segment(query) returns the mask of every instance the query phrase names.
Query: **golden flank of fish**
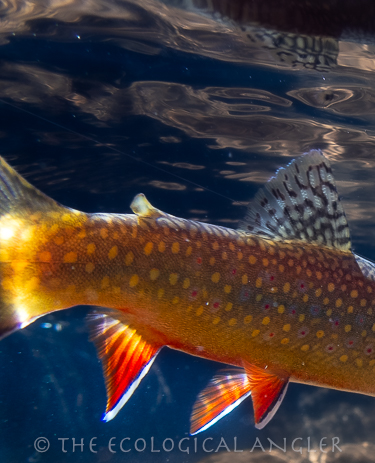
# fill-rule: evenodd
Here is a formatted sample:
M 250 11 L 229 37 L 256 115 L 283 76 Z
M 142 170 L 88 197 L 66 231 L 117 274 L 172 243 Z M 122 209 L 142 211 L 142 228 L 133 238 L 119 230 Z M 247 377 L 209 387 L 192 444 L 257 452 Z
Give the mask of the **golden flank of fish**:
M 89 317 L 91 334 L 103 366 L 108 398 L 105 420 L 112 419 L 129 398 L 147 372 L 161 347 L 166 346 L 237 367 L 216 377 L 198 397 L 191 417 L 191 434 L 205 430 L 251 394 L 253 401 L 256 427 L 262 428 L 271 418 L 280 404 L 290 381 L 375 395 L 375 265 L 351 252 L 349 229 L 336 189 L 329 162 L 320 151 L 313 150 L 295 160 L 276 174 L 256 196 L 239 230 L 235 230 L 173 217 L 151 206 L 143 195 L 137 195 L 131 206 L 134 214 L 87 214 L 64 207 L 35 189 L 1 159 L 0 164 L 0 334 L 4 336 L 27 325 L 44 314 L 81 304 L 100 306 Z

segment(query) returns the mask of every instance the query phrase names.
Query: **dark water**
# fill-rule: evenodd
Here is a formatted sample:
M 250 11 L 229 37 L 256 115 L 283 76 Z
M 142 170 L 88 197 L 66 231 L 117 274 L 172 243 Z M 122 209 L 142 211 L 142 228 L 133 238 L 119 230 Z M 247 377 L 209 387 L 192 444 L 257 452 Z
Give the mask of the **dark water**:
M 0 153 L 31 182 L 60 203 L 89 212 L 129 212 L 129 204 L 136 193 L 144 192 L 153 205 L 171 214 L 235 228 L 244 213 L 244 205 L 276 169 L 310 148 L 320 148 L 330 157 L 349 221 L 355 252 L 375 260 L 374 173 L 375 59 L 372 30 L 360 5 L 350 13 L 332 1 L 327 15 L 297 19 L 267 2 L 237 2 L 213 1 L 61 1 L 29 2 L 10 0 L 0 5 Z M 106 400 L 101 368 L 85 327 L 86 308 L 75 308 L 43 318 L 0 342 L 0 458 L 2 462 L 99 462 L 140 461 L 172 462 L 219 461 L 215 450 L 222 450 L 222 462 L 237 458 L 241 461 L 374 461 L 375 398 L 292 384 L 284 403 L 271 423 L 262 431 L 254 430 L 251 400 L 247 400 L 231 414 L 204 433 L 179 444 L 180 440 L 189 436 L 189 415 L 197 394 L 221 366 L 165 348 L 133 396 L 113 422 L 101 422 Z M 268 451 L 270 438 L 281 447 L 286 437 L 287 454 L 279 450 L 266 460 L 267 452 L 248 453 L 258 440 Z M 338 437 L 343 452 L 325 456 L 319 449 L 319 440 L 326 437 L 330 449 L 332 437 Z M 50 449 L 43 453 L 35 451 L 34 440 L 41 436 L 49 439 Z M 304 456 L 290 448 L 293 439 L 301 437 L 294 448 L 303 447 Z M 315 452 L 307 452 L 308 437 Z

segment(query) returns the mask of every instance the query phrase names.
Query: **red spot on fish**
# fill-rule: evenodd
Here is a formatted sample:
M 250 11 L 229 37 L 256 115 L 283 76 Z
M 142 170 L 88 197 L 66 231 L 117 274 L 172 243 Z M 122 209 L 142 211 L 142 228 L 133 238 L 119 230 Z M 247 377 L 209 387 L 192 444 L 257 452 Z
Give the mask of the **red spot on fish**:
M 234 275 L 238 272 L 237 271 L 236 269 L 232 269 L 232 273 L 231 271 L 232 275 Z
M 269 334 L 270 339 L 271 338 L 274 337 L 274 333 L 272 332 L 270 333 Z
M 367 355 L 371 355 L 374 351 L 373 347 L 372 345 L 368 345 L 365 349 L 365 354 Z
M 197 291 L 195 290 L 194 289 L 191 293 L 191 297 L 195 298 L 197 295 Z
M 219 307 L 220 303 L 219 302 L 215 302 L 214 301 L 213 306 L 215 309 Z
M 270 275 L 270 281 L 274 281 L 275 276 L 274 278 L 273 274 L 271 277 Z
M 335 351 L 335 346 L 332 344 L 330 344 L 326 346 L 326 349 L 325 347 L 326 352 L 331 353 Z
M 267 310 L 271 307 L 270 306 L 269 304 L 265 304 L 264 309 Z
M 320 311 L 320 307 L 318 306 L 312 306 L 310 310 L 312 315 L 315 316 L 319 315 Z
M 346 343 L 346 345 L 348 348 L 352 348 L 353 347 L 355 343 L 355 339 L 351 338 L 349 338 Z
M 202 262 L 202 258 L 200 257 L 198 257 L 196 261 L 198 263 L 196 264 L 201 264 Z
M 309 332 L 308 328 L 305 327 L 301 328 L 298 332 L 298 337 L 301 338 L 305 337 L 308 333 Z
M 358 314 L 356 318 L 356 321 L 359 325 L 363 326 L 366 320 L 366 317 L 364 315 L 360 314 Z

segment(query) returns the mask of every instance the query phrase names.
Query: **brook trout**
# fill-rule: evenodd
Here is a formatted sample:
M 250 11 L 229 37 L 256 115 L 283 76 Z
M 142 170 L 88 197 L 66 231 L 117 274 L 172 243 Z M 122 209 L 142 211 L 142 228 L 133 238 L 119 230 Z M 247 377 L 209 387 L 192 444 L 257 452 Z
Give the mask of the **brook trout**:
M 237 367 L 234 371 L 216 376 L 197 398 L 191 418 L 191 434 L 205 430 L 251 395 L 253 402 L 256 428 L 263 428 L 280 406 L 290 381 L 375 395 L 375 264 L 352 253 L 348 224 L 338 196 L 329 162 L 320 151 L 312 150 L 281 169 L 257 194 L 238 230 L 177 218 L 154 208 L 143 195 L 136 196 L 131 205 L 134 214 L 87 214 L 64 207 L 37 190 L 11 168 L 4 159 L 0 159 L 0 334 L 4 336 L 27 325 L 45 314 L 77 305 L 91 305 L 97 307 L 89 317 L 91 335 L 102 363 L 108 398 L 104 420 L 111 420 L 126 402 L 146 374 L 160 349 L 164 346 Z

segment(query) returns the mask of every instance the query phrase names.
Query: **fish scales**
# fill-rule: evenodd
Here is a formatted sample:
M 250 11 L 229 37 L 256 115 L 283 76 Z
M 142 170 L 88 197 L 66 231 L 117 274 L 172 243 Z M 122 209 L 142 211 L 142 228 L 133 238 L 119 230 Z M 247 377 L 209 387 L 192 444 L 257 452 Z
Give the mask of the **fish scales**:
M 305 246 L 270 241 L 236 232 L 227 233 L 219 227 L 185 221 L 158 223 L 157 219 L 148 219 L 140 225 L 137 216 L 89 216 L 73 214 L 60 222 L 59 218 L 32 224 L 44 229 L 43 238 L 32 242 L 33 261 L 43 263 L 30 272 L 30 268 L 19 270 L 12 265 L 8 277 L 19 283 L 16 291 L 34 286 L 31 292 L 37 300 L 47 298 L 57 308 L 88 304 L 128 311 L 136 318 L 141 315 L 167 338 L 171 347 L 181 348 L 181 339 L 186 338 L 184 346 L 190 353 L 241 366 L 244 359 L 260 366 L 289 367 L 293 379 L 314 382 L 318 380 L 322 366 L 327 362 L 336 364 L 340 369 L 332 378 L 335 388 L 348 382 L 348 368 L 353 368 L 354 389 L 359 386 L 355 383 L 356 373 L 368 370 L 374 378 L 375 362 L 371 363 L 366 346 L 375 340 L 373 328 L 374 284 L 363 277 L 354 259 L 339 251 L 323 250 L 315 245 Z M 351 350 L 347 349 L 352 329 L 359 324 L 364 329 Z M 375 392 L 375 381 L 370 387 L 366 392 Z M 307 372 L 305 367 L 306 360 L 312 362 Z M 16 253 L 24 254 L 24 249 L 18 246 Z
M 106 374 L 108 401 L 106 419 L 111 419 L 121 406 L 128 390 L 163 345 L 245 369 L 242 392 L 237 397 L 245 397 L 252 389 L 256 420 L 266 422 L 276 409 L 275 399 L 285 391 L 288 380 L 375 395 L 375 283 L 371 276 L 372 264 L 348 252 L 346 229 L 339 207 L 328 205 L 326 210 L 337 211 L 337 237 L 335 229 L 310 220 L 309 227 L 316 227 L 316 237 L 324 228 L 325 238 L 344 245 L 330 246 L 315 242 L 267 236 L 272 228 L 259 225 L 267 217 L 263 210 L 256 216 L 259 233 L 252 233 L 176 218 L 153 208 L 144 197 L 139 197 L 131 204 L 135 214 L 88 214 L 67 209 L 53 202 L 43 213 L 27 205 L 27 219 L 10 213 L 2 215 L 0 255 L 2 312 L 0 316 L 0 325 L 3 332 L 24 326 L 44 313 L 79 305 L 103 306 L 102 315 L 93 315 L 94 335 L 105 371 L 116 368 L 116 361 L 109 356 L 112 335 L 120 336 L 123 350 L 135 349 L 132 339 L 136 336 L 143 350 L 144 360 L 139 373 L 129 366 L 129 379 Z M 202 430 L 224 414 L 223 404 L 229 407 L 235 398 L 217 399 L 215 381 L 199 398 L 193 416 L 192 431 Z M 270 403 L 257 408 L 254 378 L 269 375 L 278 391 Z M 220 383 L 222 389 L 232 384 L 235 378 L 229 375 Z M 8 173 L 15 182 L 20 178 L 9 168 Z M 321 158 L 312 153 L 319 170 Z M 275 209 L 268 208 L 271 218 L 275 217 Z M 321 181 L 329 182 L 320 169 Z M 266 207 L 269 202 L 260 197 L 259 201 Z

